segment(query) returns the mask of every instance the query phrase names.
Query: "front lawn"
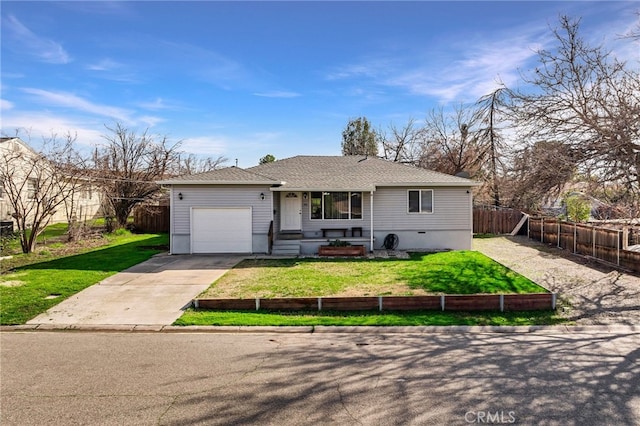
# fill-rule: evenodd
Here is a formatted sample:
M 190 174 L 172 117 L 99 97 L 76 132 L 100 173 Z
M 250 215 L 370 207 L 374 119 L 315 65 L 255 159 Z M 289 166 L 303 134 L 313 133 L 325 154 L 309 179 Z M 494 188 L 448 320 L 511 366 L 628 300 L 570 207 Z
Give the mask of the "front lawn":
M 0 276 L 0 325 L 22 324 L 79 291 L 104 279 L 109 276 L 141 262 L 162 251 L 162 246 L 168 244 L 168 236 L 153 234 L 133 235 L 126 232 L 119 235 L 113 235 L 103 239 L 104 245 L 94 248 L 80 249 L 81 253 L 69 255 L 18 267 Z M 39 252 L 18 256 L 23 264 L 40 257 Z
M 438 253 L 413 253 L 410 259 L 323 259 L 311 258 L 289 259 L 263 259 L 245 260 L 218 280 L 199 297 L 203 298 L 249 298 L 349 296 L 452 294 L 536 293 L 547 291 L 524 277 L 499 264 L 480 253 L 471 251 L 453 251 Z
M 449 312 L 435 311 L 375 312 L 286 312 L 279 313 L 235 311 L 228 312 L 206 311 L 201 311 L 190 309 L 173 324 L 181 326 L 193 325 L 234 326 L 314 326 L 318 325 L 333 326 L 434 326 L 467 325 L 514 326 L 537 325 L 550 325 L 567 322 L 553 311 L 505 312 Z

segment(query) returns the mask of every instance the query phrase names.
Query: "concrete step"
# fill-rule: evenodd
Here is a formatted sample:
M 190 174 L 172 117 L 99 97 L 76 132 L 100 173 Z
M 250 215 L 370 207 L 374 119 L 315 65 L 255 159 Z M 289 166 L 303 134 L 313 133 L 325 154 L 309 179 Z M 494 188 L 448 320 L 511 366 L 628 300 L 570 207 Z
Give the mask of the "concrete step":
M 277 255 L 298 256 L 300 253 L 300 241 L 296 240 L 275 240 L 272 249 L 272 255 Z

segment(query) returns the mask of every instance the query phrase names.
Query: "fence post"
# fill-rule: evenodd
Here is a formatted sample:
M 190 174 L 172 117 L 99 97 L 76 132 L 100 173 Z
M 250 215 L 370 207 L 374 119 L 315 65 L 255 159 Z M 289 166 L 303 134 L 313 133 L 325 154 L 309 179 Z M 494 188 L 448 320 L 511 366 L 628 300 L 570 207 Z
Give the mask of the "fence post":
M 544 243 L 544 217 L 542 217 L 541 220 L 541 242 Z
M 573 246 L 573 253 L 575 254 L 577 250 L 577 225 L 574 221 L 574 229 Z
M 616 241 L 617 243 L 617 265 L 620 266 L 620 246 L 621 232 L 623 231 L 618 230 Z
M 592 247 L 593 245 L 592 254 L 595 259 L 596 257 L 596 231 L 595 227 L 592 227 Z
M 561 232 L 561 222 L 559 219 L 558 224 L 557 241 L 557 247 L 560 248 L 561 246 L 560 242 Z

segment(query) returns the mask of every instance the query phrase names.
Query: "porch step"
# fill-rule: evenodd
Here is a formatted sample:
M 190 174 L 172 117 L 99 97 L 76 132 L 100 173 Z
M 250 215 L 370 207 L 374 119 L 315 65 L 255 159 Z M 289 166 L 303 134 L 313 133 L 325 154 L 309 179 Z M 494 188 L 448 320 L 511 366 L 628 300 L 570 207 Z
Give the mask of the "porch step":
M 303 234 L 300 232 L 290 231 L 286 231 L 288 232 L 280 232 L 278 235 L 278 240 L 298 240 L 303 238 Z
M 272 255 L 281 256 L 296 256 L 300 255 L 300 240 L 275 240 L 272 247 Z

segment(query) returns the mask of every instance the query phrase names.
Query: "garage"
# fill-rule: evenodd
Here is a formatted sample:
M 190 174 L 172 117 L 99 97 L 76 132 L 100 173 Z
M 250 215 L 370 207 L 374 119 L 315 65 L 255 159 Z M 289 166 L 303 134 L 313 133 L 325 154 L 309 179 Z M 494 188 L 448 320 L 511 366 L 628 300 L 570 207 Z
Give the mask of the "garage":
M 250 207 L 240 208 L 191 208 L 191 253 L 252 253 L 252 211 Z

